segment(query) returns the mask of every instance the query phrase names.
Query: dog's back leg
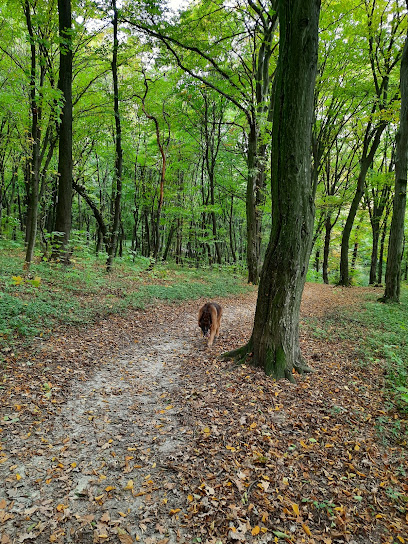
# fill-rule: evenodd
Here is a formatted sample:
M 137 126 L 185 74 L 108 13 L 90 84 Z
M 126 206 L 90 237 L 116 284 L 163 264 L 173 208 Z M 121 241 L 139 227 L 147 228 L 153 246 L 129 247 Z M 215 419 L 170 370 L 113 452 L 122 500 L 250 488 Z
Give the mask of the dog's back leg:
M 214 338 L 216 334 L 218 321 L 217 316 L 217 311 L 215 307 L 211 305 L 210 309 L 211 317 L 211 324 L 210 335 L 209 339 L 208 344 L 209 347 L 213 345 Z

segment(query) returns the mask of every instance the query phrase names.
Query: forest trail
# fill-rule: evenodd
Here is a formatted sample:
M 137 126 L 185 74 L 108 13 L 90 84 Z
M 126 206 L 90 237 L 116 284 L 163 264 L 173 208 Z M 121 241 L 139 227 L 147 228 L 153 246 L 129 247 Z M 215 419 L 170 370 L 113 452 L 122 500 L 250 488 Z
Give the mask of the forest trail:
M 406 457 L 398 443 L 389 448 L 379 445 L 375 426 L 382 411 L 380 370 L 358 367 L 352 346 L 302 337 L 303 351 L 317 373 L 299 378 L 296 385 L 271 380 L 252 367 L 235 367 L 218 359 L 220 353 L 242 344 L 250 333 L 256 299 L 254 293 L 222 301 L 224 312 L 220 338 L 210 350 L 202 338 L 196 322 L 200 302 L 158 307 L 134 314 L 133 318 L 112 317 L 90 330 L 64 332 L 26 353 L 25 368 L 11 380 L 2 403 L 0 478 L 0 543 L 141 543 L 148 544 L 258 542 L 380 543 L 408 537 L 408 523 L 396 498 L 404 489 L 403 469 L 408 470 Z M 319 318 L 361 301 L 364 294 L 320 285 L 306 285 L 301 315 Z

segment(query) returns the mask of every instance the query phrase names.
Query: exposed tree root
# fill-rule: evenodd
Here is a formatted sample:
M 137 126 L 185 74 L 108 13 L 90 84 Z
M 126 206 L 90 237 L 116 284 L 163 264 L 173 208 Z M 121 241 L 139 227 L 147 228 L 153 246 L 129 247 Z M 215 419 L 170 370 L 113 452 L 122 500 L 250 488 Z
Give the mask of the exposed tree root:
M 277 379 L 286 379 L 292 383 L 295 383 L 295 379 L 292 373 L 291 368 L 286 365 L 286 357 L 283 350 L 277 350 L 275 354 L 270 353 L 270 361 L 258 361 L 253 358 L 253 342 L 251 337 L 248 343 L 234 350 L 225 353 L 221 355 L 221 358 L 225 360 L 233 360 L 237 366 L 244 364 L 247 364 L 258 367 L 263 368 L 266 374 L 267 375 Z M 297 360 L 292 367 L 301 375 L 313 372 L 315 370 L 307 365 L 302 356 Z
M 248 363 L 251 364 L 250 358 L 252 357 L 253 345 L 252 339 L 250 339 L 248 343 L 234 350 L 225 353 L 221 355 L 221 359 L 227 360 L 231 359 L 234 360 L 235 364 L 240 365 Z

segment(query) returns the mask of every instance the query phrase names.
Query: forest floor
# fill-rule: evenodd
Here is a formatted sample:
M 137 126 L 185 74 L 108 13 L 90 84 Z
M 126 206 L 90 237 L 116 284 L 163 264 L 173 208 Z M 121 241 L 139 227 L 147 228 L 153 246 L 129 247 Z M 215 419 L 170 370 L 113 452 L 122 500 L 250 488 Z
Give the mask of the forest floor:
M 237 367 L 218 358 L 221 353 L 244 344 L 251 331 L 256 293 L 219 300 L 225 308 L 219 340 L 208 349 L 196 324 L 199 301 L 151 307 L 125 316 L 115 316 L 84 329 L 60 329 L 48 340 L 37 339 L 29 349 L 6 353 L 7 364 L 1 390 L 0 508 L 0 543 L 79 543 L 208 544 L 281 542 L 337 544 L 408 543 L 407 486 L 408 461 L 404 430 L 407 422 L 386 411 L 383 395 L 383 370 L 380 365 L 361 364 L 354 341 L 329 334 L 322 338 L 302 327 L 301 340 L 303 352 L 314 373 L 296 377 L 296 384 L 274 381 L 250 366 Z M 357 312 L 370 290 L 362 288 L 343 289 L 307 283 L 302 304 L 302 319 L 333 319 L 351 307 Z

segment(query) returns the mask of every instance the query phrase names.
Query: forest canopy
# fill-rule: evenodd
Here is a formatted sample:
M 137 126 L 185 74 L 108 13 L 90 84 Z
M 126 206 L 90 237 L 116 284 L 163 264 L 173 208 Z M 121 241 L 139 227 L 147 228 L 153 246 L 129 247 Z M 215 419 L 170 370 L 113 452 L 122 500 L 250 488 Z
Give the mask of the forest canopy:
M 271 151 L 274 81 L 279 51 L 279 22 L 274 0 L 205 1 L 182 3 L 115 1 L 20 0 L 4 2 L 0 10 L 0 238 L 32 246 L 25 256 L 29 264 L 35 253 L 43 259 L 69 259 L 79 240 L 92 251 L 106 252 L 111 267 L 114 258 L 168 260 L 195 266 L 231 264 L 247 273 L 249 281 L 257 284 L 271 229 Z M 327 0 L 322 3 L 319 30 L 319 59 L 314 101 L 311 154 L 311 181 L 315 194 L 316 209 L 308 278 L 331 282 L 384 283 L 389 231 L 393 213 L 396 146 L 400 112 L 400 67 L 407 26 L 407 7 L 401 0 Z M 403 247 L 402 276 L 408 278 L 408 247 Z M 71 126 L 65 122 L 70 119 L 65 107 L 72 100 Z M 60 16 L 64 6 L 71 10 L 64 22 Z M 70 71 L 72 78 L 63 88 L 64 78 Z M 72 68 L 65 62 L 70 52 Z

